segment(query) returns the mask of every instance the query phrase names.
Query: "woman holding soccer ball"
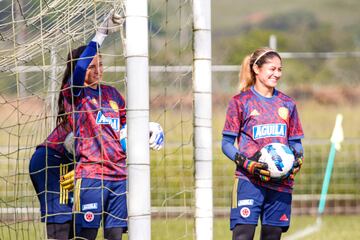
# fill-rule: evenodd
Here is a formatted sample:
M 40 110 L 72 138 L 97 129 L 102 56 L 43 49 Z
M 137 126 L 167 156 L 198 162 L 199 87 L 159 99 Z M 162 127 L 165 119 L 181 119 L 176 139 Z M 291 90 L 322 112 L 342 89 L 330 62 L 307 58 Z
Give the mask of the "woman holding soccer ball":
M 282 61 L 280 56 L 275 50 L 268 48 L 259 48 L 243 60 L 240 76 L 240 93 L 234 96 L 229 103 L 223 132 L 222 149 L 225 155 L 236 163 L 235 181 L 234 185 L 230 219 L 230 228 L 233 233 L 233 240 L 249 240 L 253 239 L 258 220 L 261 219 L 261 240 L 273 240 L 280 239 L 283 232 L 288 230 L 290 223 L 292 195 L 294 176 L 300 169 L 303 158 L 303 149 L 301 140 L 304 136 L 295 102 L 288 96 L 276 89 L 277 84 L 282 75 Z M 291 169 L 279 177 L 273 178 L 274 174 L 262 160 L 262 152 L 267 151 L 271 154 L 276 154 L 276 148 L 272 147 L 272 143 L 281 144 L 286 149 L 290 148 L 295 157 Z M 278 155 L 272 155 L 273 160 L 277 160 L 279 167 L 283 166 L 281 158 L 277 159 Z M 238 148 L 234 146 L 236 140 Z

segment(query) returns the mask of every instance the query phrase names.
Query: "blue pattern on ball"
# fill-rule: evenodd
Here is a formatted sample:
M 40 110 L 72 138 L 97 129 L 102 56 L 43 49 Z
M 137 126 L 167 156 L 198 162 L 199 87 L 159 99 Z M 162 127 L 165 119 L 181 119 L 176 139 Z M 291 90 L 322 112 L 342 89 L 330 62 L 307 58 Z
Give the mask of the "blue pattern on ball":
M 272 145 L 268 145 L 267 147 L 266 145 L 266 149 L 271 156 L 272 156 L 272 160 L 274 161 L 275 165 L 279 171 L 283 171 L 284 165 L 282 161 L 282 159 L 278 154 L 276 151 L 276 150 Z

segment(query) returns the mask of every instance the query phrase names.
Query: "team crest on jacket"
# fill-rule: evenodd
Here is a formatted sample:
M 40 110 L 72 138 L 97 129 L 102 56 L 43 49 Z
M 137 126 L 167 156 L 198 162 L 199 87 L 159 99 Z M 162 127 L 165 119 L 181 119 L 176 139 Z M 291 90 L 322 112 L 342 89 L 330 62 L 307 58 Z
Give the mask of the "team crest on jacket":
M 289 115 L 289 110 L 285 107 L 281 107 L 278 109 L 278 113 L 280 117 L 284 120 L 287 120 Z
M 119 110 L 118 104 L 116 102 L 112 100 L 110 100 L 109 103 L 112 109 L 116 112 L 120 111 Z

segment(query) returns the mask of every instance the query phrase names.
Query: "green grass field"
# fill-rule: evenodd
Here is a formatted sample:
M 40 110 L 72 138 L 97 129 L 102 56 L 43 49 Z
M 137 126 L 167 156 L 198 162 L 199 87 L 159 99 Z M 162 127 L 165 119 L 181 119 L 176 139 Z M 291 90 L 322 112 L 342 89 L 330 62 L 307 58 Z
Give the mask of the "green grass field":
M 323 224 L 320 230 L 312 235 L 303 239 L 306 240 L 333 240 L 360 239 L 360 231 L 356 231 L 360 218 L 360 216 L 323 216 Z M 193 222 L 190 218 L 186 225 L 180 221 L 173 220 L 169 221 L 161 220 L 153 220 L 152 225 L 152 239 L 156 240 L 181 239 L 187 239 L 185 240 L 195 239 L 193 236 L 194 229 Z M 231 239 L 231 232 L 229 229 L 229 218 L 215 218 L 214 223 L 214 240 L 220 240 Z M 292 224 L 288 232 L 282 236 L 285 237 L 303 229 L 308 226 L 312 225 L 316 222 L 316 217 L 310 216 L 294 216 L 292 220 Z M 255 239 L 259 239 L 259 227 L 257 230 Z
M 348 215 L 350 216 L 329 216 L 325 215 L 320 229 L 316 232 L 302 239 L 305 240 L 347 240 L 360 239 L 360 231 L 358 231 L 358 224 L 360 220 L 360 216 Z M 192 218 L 169 219 L 158 219 L 152 219 L 152 239 L 155 240 L 191 240 L 195 239 L 194 234 L 194 222 Z M 9 240 L 13 239 L 20 240 L 24 239 L 33 240 L 44 239 L 43 234 L 42 224 L 38 223 L 24 223 L 22 224 L 18 224 L 17 232 L 13 231 L 11 226 L 7 227 L 1 224 L 0 231 L 0 239 L 5 240 Z M 291 226 L 288 232 L 283 235 L 283 239 L 298 231 L 300 231 L 307 227 L 315 224 L 316 217 L 312 216 L 293 216 Z M 228 218 L 214 218 L 214 240 L 222 240 L 231 239 L 231 232 L 229 229 L 229 222 Z M 256 234 L 254 239 L 259 239 L 259 228 L 257 228 Z M 101 231 L 100 230 L 97 239 L 103 239 Z M 127 240 L 129 236 L 125 235 L 123 239 Z
M 335 240 L 360 239 L 360 231 L 357 231 L 358 224 L 360 220 L 360 216 L 323 216 L 323 223 L 319 231 L 302 239 L 305 240 Z M 152 240 L 172 240 L 179 239 L 190 240 L 195 239 L 194 234 L 194 224 L 192 219 L 169 220 L 165 219 L 156 219 L 152 221 Z M 214 240 L 230 240 L 232 235 L 229 229 L 229 218 L 214 218 Z M 317 218 L 313 216 L 294 216 L 292 220 L 292 224 L 288 232 L 283 235 L 283 238 L 314 224 Z M 257 228 L 256 234 L 254 239 L 259 239 L 259 228 Z

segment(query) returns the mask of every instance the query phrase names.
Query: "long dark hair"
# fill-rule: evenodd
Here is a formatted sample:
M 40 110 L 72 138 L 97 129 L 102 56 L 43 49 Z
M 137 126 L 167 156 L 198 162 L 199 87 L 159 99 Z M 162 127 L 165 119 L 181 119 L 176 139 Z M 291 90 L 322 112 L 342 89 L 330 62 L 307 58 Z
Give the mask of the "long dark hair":
M 73 73 L 78 59 L 79 59 L 83 51 L 85 50 L 86 46 L 81 46 L 77 48 L 68 53 L 66 67 L 62 81 L 62 82 L 58 99 L 58 105 L 57 124 L 58 124 L 62 123 L 66 121 L 66 118 L 64 104 L 64 98 L 63 91 L 62 91 L 64 87 Z

